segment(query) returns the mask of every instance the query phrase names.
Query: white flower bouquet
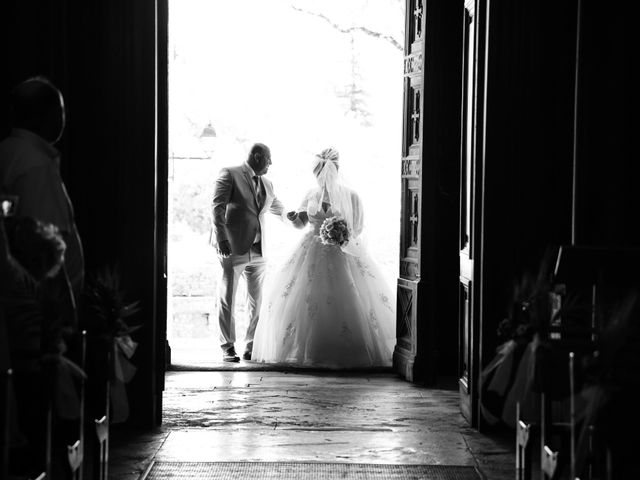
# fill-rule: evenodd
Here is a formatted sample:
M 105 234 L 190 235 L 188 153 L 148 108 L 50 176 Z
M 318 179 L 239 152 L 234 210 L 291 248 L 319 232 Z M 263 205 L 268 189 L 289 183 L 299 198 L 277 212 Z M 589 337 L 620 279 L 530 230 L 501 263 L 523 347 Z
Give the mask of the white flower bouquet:
M 335 245 L 341 247 L 345 246 L 349 243 L 350 232 L 347 224 L 345 220 L 337 216 L 333 216 L 324 220 L 324 221 L 320 228 L 320 238 L 323 244 L 328 245 Z

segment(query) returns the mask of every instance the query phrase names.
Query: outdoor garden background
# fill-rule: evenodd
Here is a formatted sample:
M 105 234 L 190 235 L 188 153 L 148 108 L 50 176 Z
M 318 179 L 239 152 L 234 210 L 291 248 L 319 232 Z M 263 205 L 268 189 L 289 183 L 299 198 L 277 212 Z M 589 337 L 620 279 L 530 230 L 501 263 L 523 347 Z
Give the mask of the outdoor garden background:
M 174 364 L 204 364 L 220 361 L 215 295 L 220 268 L 213 247 L 208 245 L 213 187 L 220 167 L 242 164 L 253 142 L 263 142 L 271 148 L 273 164 L 268 174 L 287 209 L 296 209 L 306 191 L 316 185 L 310 169 L 314 154 L 331 145 L 340 151 L 341 169 L 350 186 L 359 192 L 365 204 L 366 237 L 369 250 L 383 270 L 394 294 L 398 268 L 403 70 L 404 6 L 403 0 L 244 0 L 170 0 L 169 53 L 170 138 L 169 157 L 168 334 Z M 265 296 L 269 294 L 267 281 L 298 241 L 302 233 L 268 214 L 268 267 Z M 239 349 L 246 324 L 242 309 L 243 289 L 242 282 L 237 302 Z

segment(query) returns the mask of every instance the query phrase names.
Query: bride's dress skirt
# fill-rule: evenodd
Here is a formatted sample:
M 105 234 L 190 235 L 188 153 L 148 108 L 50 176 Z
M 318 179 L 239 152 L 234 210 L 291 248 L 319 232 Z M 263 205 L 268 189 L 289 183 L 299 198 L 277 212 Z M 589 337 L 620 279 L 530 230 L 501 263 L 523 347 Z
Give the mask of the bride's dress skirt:
M 346 254 L 337 246 L 322 244 L 315 231 L 309 231 L 273 281 L 267 280 L 267 289 L 270 293 L 264 305 L 253 346 L 253 361 L 289 364 L 308 367 L 349 368 L 381 366 L 391 366 L 393 346 L 395 342 L 395 312 L 389 287 L 376 265 L 363 249 L 357 249 L 357 255 Z

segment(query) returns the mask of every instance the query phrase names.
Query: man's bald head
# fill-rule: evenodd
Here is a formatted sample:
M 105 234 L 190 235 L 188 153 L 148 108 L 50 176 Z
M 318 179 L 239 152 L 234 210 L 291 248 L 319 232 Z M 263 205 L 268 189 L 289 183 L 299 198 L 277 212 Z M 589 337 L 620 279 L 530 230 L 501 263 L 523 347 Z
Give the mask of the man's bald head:
M 251 149 L 247 161 L 257 175 L 263 175 L 267 173 L 269 167 L 272 163 L 270 150 L 264 143 L 255 143 Z
M 34 132 L 52 144 L 59 140 L 65 125 L 64 101 L 61 93 L 49 80 L 43 77 L 33 77 L 22 82 L 12 90 L 10 99 L 13 127 L 25 129 Z

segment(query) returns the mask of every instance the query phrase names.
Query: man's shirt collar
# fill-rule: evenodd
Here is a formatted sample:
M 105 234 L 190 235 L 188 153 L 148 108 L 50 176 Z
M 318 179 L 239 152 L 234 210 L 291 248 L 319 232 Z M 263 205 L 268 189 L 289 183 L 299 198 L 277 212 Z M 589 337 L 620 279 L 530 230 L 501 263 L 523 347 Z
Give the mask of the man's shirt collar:
M 252 178 L 255 176 L 256 176 L 256 174 L 252 167 L 250 166 L 248 162 L 244 161 L 246 162 L 244 164 L 248 171 L 248 172 Z

